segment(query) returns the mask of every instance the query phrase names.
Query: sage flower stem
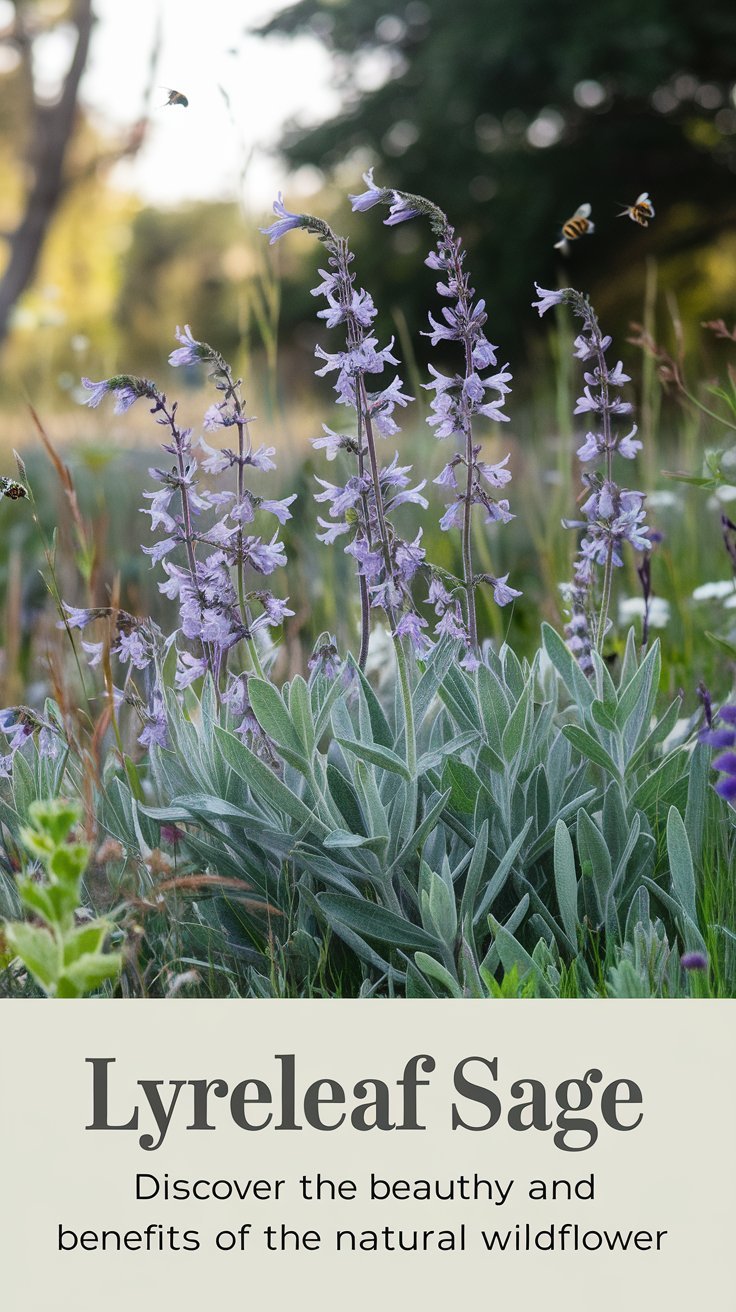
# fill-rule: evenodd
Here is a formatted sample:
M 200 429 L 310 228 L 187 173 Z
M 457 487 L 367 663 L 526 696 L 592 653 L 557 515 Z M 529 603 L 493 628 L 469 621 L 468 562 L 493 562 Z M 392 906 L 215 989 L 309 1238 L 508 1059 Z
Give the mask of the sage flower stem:
M 407 767 L 412 776 L 412 787 L 416 796 L 416 738 L 411 691 L 405 654 L 401 637 L 397 635 L 394 608 L 387 602 L 385 607 L 392 634 L 404 712 L 406 739 L 406 753 Z M 387 576 L 391 576 L 393 569 L 381 484 L 374 437 L 369 411 L 364 380 L 361 376 L 359 384 L 359 409 L 363 411 L 365 433 L 372 478 L 377 519 L 381 541 L 381 548 L 386 564 Z
M 472 560 L 472 545 L 471 541 L 473 496 L 473 478 L 474 458 L 471 422 L 468 418 L 465 434 L 466 484 L 464 503 L 464 512 L 462 538 L 463 572 L 466 594 L 466 613 L 471 653 L 475 654 L 478 650 L 477 621 Z M 465 346 L 467 375 L 473 371 L 470 345 L 466 341 Z

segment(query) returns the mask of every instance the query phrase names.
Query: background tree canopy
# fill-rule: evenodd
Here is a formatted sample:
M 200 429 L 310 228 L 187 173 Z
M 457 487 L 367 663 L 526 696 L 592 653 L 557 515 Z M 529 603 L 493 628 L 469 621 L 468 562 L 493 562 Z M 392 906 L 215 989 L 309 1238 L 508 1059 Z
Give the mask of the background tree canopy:
M 344 96 L 339 116 L 318 126 L 293 125 L 282 145 L 289 166 L 314 165 L 360 191 L 360 168 L 375 163 L 377 182 L 427 194 L 442 205 L 467 238 L 476 284 L 489 299 L 494 330 L 513 341 L 514 326 L 527 322 L 531 282 L 573 281 L 591 290 L 603 312 L 639 313 L 644 256 L 657 256 L 665 281 L 696 312 L 730 313 L 736 272 L 736 113 L 735 90 L 736 6 L 729 0 L 697 5 L 688 0 L 603 0 L 587 6 L 576 0 L 411 0 L 387 9 L 386 0 L 300 0 L 261 29 L 268 35 L 316 34 L 335 55 L 335 75 Z M 363 280 L 376 292 L 420 313 L 421 289 L 410 287 L 417 254 L 428 234 L 401 228 L 378 239 L 378 219 L 371 215 L 355 226 Z M 596 235 L 575 245 L 565 267 L 553 248 L 562 222 L 585 201 L 592 203 Z M 650 192 L 658 214 L 646 232 L 616 214 L 645 190 Z

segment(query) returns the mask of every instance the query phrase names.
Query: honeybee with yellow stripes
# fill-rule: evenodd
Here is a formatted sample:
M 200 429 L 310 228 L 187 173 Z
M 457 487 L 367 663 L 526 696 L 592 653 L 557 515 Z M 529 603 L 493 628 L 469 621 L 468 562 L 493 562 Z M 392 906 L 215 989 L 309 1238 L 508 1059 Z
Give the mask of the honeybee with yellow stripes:
M 578 208 L 572 217 L 562 225 L 561 238 L 555 245 L 555 249 L 559 249 L 565 256 L 569 251 L 569 242 L 575 240 L 585 235 L 592 235 L 595 230 L 595 224 L 590 220 L 591 206 L 588 202 Z
M 161 89 L 168 91 L 168 99 L 166 103 L 167 106 L 179 105 L 186 108 L 189 104 L 188 98 L 182 93 L 176 90 L 165 87 Z
M 633 221 L 641 226 L 646 227 L 649 225 L 649 220 L 655 216 L 655 211 L 648 193 L 642 193 L 637 199 L 633 205 L 627 206 L 619 213 L 618 217 L 628 216 Z

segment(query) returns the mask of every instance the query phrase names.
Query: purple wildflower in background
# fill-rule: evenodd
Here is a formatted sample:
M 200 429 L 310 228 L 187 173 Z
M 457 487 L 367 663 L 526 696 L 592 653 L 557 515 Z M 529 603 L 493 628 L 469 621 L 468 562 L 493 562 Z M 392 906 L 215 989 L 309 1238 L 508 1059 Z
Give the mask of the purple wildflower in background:
M 268 227 L 261 228 L 261 232 L 269 237 L 270 244 L 273 244 L 289 231 L 298 228 L 308 226 L 307 220 L 308 216 L 290 213 L 284 206 L 281 193 L 279 191 L 277 200 L 273 203 L 273 208 L 278 220 Z
M 313 678 L 320 675 L 330 682 L 342 671 L 343 665 L 335 639 L 332 635 L 322 634 L 318 640 L 308 661 L 308 668 Z
M 683 969 L 687 971 L 706 971 L 708 968 L 708 959 L 706 955 L 697 951 L 691 951 L 681 955 L 680 962 Z
M 91 393 L 88 404 L 97 407 L 106 395 L 113 395 L 120 413 L 142 396 L 150 401 L 155 422 L 168 430 L 162 449 L 175 460 L 173 466 L 148 470 L 158 488 L 144 493 L 151 531 L 159 539 L 143 550 L 166 575 L 158 589 L 178 605 L 179 626 L 167 645 L 178 638 L 175 685 L 179 691 L 210 672 L 218 689 L 226 655 L 241 642 L 247 643 L 254 669 L 262 673 L 253 635 L 279 624 L 294 612 L 259 583 L 247 592 L 244 581 L 246 569 L 259 576 L 270 575 L 287 561 L 278 533 L 266 537 L 243 531 L 263 513 L 272 516 L 282 525 L 290 518 L 294 495 L 276 499 L 262 496 L 244 483 L 247 469 L 273 470 L 273 447 L 252 448 L 248 418 L 242 401 L 241 384 L 218 351 L 195 337 L 189 324 L 175 330 L 179 346 L 168 357 L 173 368 L 204 364 L 221 398 L 207 410 L 204 425 L 207 432 L 237 430 L 237 449 L 218 450 L 200 439 L 205 456 L 200 463 L 195 455 L 191 429 L 179 426 L 176 402 L 171 405 L 151 381 L 126 375 L 94 383 L 84 380 Z M 126 688 L 133 671 L 144 673 L 164 651 L 163 637 L 153 625 L 140 622 L 125 612 L 64 606 L 65 626 L 82 629 L 103 615 L 115 615 L 116 627 L 110 650 L 128 669 Z M 166 713 L 158 676 L 151 686 L 146 707 L 133 689 L 125 697 L 138 707 L 145 724 L 138 741 L 144 746 L 166 745 Z M 201 473 L 217 476 L 235 469 L 236 488 L 212 488 L 201 485 Z M 104 643 L 82 642 L 92 666 L 101 660 Z
M 64 743 L 56 725 L 44 719 L 34 710 L 27 706 L 14 706 L 0 710 L 0 732 L 7 738 L 7 753 L 0 755 L 0 778 L 9 777 L 12 773 L 14 757 L 33 736 L 38 731 L 37 744 L 39 756 L 57 760 Z
M 573 348 L 574 357 L 585 364 L 583 395 L 577 400 L 574 415 L 590 415 L 592 425 L 577 453 L 582 465 L 593 466 L 600 461 L 603 469 L 585 468 L 581 478 L 587 495 L 581 508 L 582 518 L 563 520 L 564 526 L 582 531 L 572 582 L 568 590 L 569 619 L 565 629 L 568 645 L 586 674 L 592 673 L 592 648 L 602 651 L 607 629 L 614 569 L 624 564 L 622 549 L 625 542 L 641 553 L 650 551 L 653 541 L 645 522 L 644 493 L 623 489 L 614 478 L 613 458 L 634 459 L 642 444 L 636 438 L 636 425 L 623 434 L 611 420 L 630 416 L 633 407 L 616 391 L 630 381 L 620 360 L 611 368 L 605 358 L 612 339 L 603 335 L 589 300 L 573 288 L 549 291 L 535 284 L 539 299 L 532 303 L 542 317 L 551 307 L 565 303 L 584 322 Z M 602 574 L 599 603 L 597 597 L 599 570 Z
M 703 729 L 700 734 L 700 741 L 721 750 L 722 754 L 715 757 L 712 763 L 713 768 L 722 776 L 714 785 L 715 791 L 735 808 L 736 806 L 736 705 L 728 705 L 720 708 L 718 716 L 713 718 L 712 727 Z
M 320 281 L 311 294 L 324 298 L 328 307 L 317 314 L 328 328 L 340 328 L 345 334 L 345 348 L 332 353 L 317 345 L 318 376 L 335 375 L 334 386 L 337 403 L 351 408 L 356 414 L 357 434 L 343 434 L 323 425 L 323 436 L 313 439 L 314 449 L 323 449 L 331 462 L 343 453 L 353 460 L 353 471 L 343 484 L 318 478 L 317 502 L 326 506 L 326 517 L 318 516 L 318 539 L 326 545 L 347 537 L 344 549 L 356 562 L 361 602 L 361 640 L 359 664 L 363 669 L 367 655 L 371 606 L 384 608 L 395 638 L 407 637 L 422 652 L 427 645 L 419 623 L 405 619 L 415 613 L 410 583 L 425 558 L 419 535 L 410 544 L 402 538 L 391 516 L 401 506 L 410 502 L 426 508 L 425 479 L 411 487 L 410 466 L 398 467 L 398 452 L 390 463 L 380 465 L 376 437 L 392 437 L 400 431 L 393 415 L 411 401 L 398 375 L 386 381 L 382 376 L 386 367 L 398 365 L 392 342 L 381 348 L 371 328 L 377 312 L 370 293 L 354 284 L 353 256 L 346 241 L 321 220 L 305 214 L 287 226 L 276 224 L 264 230 L 274 242 L 292 227 L 303 227 L 318 238 L 327 252 L 327 268 L 320 268 Z M 374 187 L 371 173 L 365 175 L 367 193 L 352 199 L 357 209 L 368 209 L 381 201 L 393 202 L 393 194 Z
M 157 395 L 155 385 L 149 380 L 127 375 L 121 375 L 97 382 L 82 377 L 82 386 L 93 394 L 83 403 L 92 408 L 97 408 L 106 396 L 111 394 L 115 397 L 114 413 L 119 414 L 125 413 L 138 399 L 144 398 L 155 400 Z
M 380 202 L 391 206 L 385 224 L 392 226 L 422 215 L 428 217 L 438 242 L 424 262 L 441 275 L 436 287 L 439 296 L 450 303 L 443 306 L 440 319 L 429 313 L 430 332 L 426 333 L 432 344 L 457 343 L 464 354 L 462 369 L 449 376 L 430 366 L 431 381 L 423 386 L 434 393 L 428 423 L 439 439 L 455 437 L 461 446 L 434 482 L 455 492 L 439 522 L 443 531 L 461 528 L 465 614 L 462 619 L 459 606 L 436 609 L 438 636 L 450 632 L 465 643 L 467 668 L 478 668 L 478 643 L 475 591 L 483 576 L 474 576 L 471 541 L 473 506 L 479 506 L 485 511 L 485 523 L 508 522 L 513 518 L 508 501 L 493 494 L 512 479 L 506 467 L 509 457 L 495 464 L 480 460 L 481 445 L 474 441 L 473 426 L 479 416 L 496 423 L 509 421 L 503 409 L 511 378 L 507 364 L 493 374 L 485 372 L 497 365 L 496 348 L 484 333 L 487 317 L 484 299 L 477 299 L 466 270 L 463 243 L 443 212 L 425 198 L 396 190 L 375 188 L 372 173 L 365 176 L 369 191 L 351 199 L 354 210 L 365 210 Z M 494 600 L 502 606 L 522 594 L 504 583 L 494 589 Z M 457 472 L 465 470 L 460 484 Z

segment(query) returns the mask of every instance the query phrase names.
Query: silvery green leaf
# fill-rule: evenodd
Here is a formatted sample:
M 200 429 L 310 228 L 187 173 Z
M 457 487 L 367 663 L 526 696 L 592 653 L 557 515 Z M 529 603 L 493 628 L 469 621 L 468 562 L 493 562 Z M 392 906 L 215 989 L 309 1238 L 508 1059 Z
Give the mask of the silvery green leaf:
M 577 841 L 580 858 L 583 884 L 590 880 L 595 893 L 595 903 L 599 924 L 604 924 L 608 894 L 613 878 L 611 858 L 601 832 L 585 810 L 580 809 L 577 818 Z
M 568 938 L 573 945 L 577 942 L 578 913 L 577 908 L 578 885 L 573 845 L 568 829 L 563 820 L 558 820 L 555 830 L 554 851 L 554 865 L 555 885 L 558 905 L 563 925 Z
M 711 754 L 707 745 L 698 743 L 691 754 L 689 771 L 687 804 L 685 814 L 685 827 L 690 848 L 695 863 L 699 864 L 702 856 L 704 828 L 709 799 L 708 788 Z
M 529 973 L 533 974 L 536 986 L 541 995 L 549 998 L 553 996 L 553 992 L 539 967 L 533 958 L 510 932 L 491 917 L 488 918 L 494 933 L 494 941 L 504 972 L 509 973 L 516 965 L 520 980 L 524 980 Z
M 382 707 L 374 691 L 365 675 L 359 668 L 350 655 L 347 662 L 357 675 L 365 705 L 368 712 L 372 741 L 380 746 L 391 749 L 395 746 L 394 736 Z
M 693 921 L 684 908 L 676 898 L 669 895 L 653 880 L 646 878 L 644 882 L 649 890 L 670 912 L 680 929 L 686 950 L 704 952 L 707 956 L 707 948 L 702 935 L 695 921 Z
M 316 901 L 321 910 L 328 915 L 333 926 L 340 924 L 368 939 L 377 940 L 380 944 L 410 950 L 436 951 L 441 949 L 441 943 L 437 936 L 429 933 L 394 912 L 367 900 L 339 895 L 322 893 L 317 896 Z
M 487 859 L 488 849 L 488 822 L 484 821 L 476 836 L 462 898 L 460 912 L 460 923 L 464 926 L 468 917 L 472 919 L 476 898 Z
M 502 682 L 488 666 L 482 663 L 477 673 L 479 702 L 486 738 L 490 745 L 498 748 L 512 708 L 513 702 Z
M 362 761 L 399 775 L 405 780 L 410 781 L 412 776 L 404 760 L 387 748 L 375 745 L 370 746 L 354 740 L 337 737 L 336 741 L 339 746 L 357 757 Z
M 628 630 L 621 670 L 619 685 L 619 694 L 629 684 L 639 666 L 637 651 L 637 643 L 635 630 L 632 625 Z
M 681 814 L 672 806 L 668 812 L 667 827 L 667 845 L 673 893 L 689 918 L 693 923 L 697 921 L 695 874 L 686 829 Z
M 620 772 L 618 767 L 601 743 L 586 730 L 576 725 L 564 725 L 562 731 L 569 742 L 587 759 L 601 767 L 614 778 L 620 778 Z
M 382 850 L 387 840 L 387 836 L 368 837 L 343 830 L 333 830 L 322 839 L 324 847 L 328 849 L 371 848 L 375 850 Z
M 475 731 L 470 731 L 453 737 L 434 750 L 424 754 L 420 757 L 417 766 L 417 773 L 419 778 L 430 769 L 436 769 L 446 756 L 458 756 L 469 744 L 477 742 L 477 735 Z
M 501 892 L 516 859 L 523 846 L 524 841 L 532 823 L 532 817 L 529 817 L 521 831 L 508 848 L 491 878 L 483 894 L 474 916 L 475 924 L 487 912 Z
M 530 681 L 526 685 L 513 710 L 503 731 L 501 742 L 501 752 L 506 763 L 510 765 L 515 761 L 521 750 L 532 714 L 532 686 Z
M 461 731 L 473 730 L 477 732 L 481 730 L 479 711 L 476 703 L 470 692 L 460 670 L 451 667 L 447 672 L 439 689 L 439 695 L 453 717 Z
M 306 746 L 297 732 L 281 695 L 271 683 L 253 676 L 248 680 L 248 696 L 253 711 L 259 724 L 270 739 L 288 751 L 291 757 L 306 764 Z
M 630 805 L 651 817 L 655 815 L 658 803 L 673 785 L 685 775 L 689 764 L 689 755 L 683 748 L 677 748 L 667 756 L 636 790 L 630 800 Z
M 406 974 L 406 995 L 408 999 L 435 999 L 439 996 L 431 987 L 422 973 L 412 962 L 408 960 Z
M 452 998 L 462 998 L 462 991 L 458 983 L 444 966 L 425 952 L 420 951 L 415 954 L 414 959 L 419 970 L 424 974 L 442 985 Z
M 432 932 L 452 951 L 457 931 L 457 908 L 453 892 L 446 884 L 442 878 L 423 863 L 427 890 L 420 893 L 420 903 L 423 925 Z
M 216 726 L 214 732 L 217 743 L 227 764 L 250 786 L 256 796 L 263 799 L 277 811 L 291 816 L 298 824 L 311 827 L 315 832 L 323 834 L 328 832 L 328 826 L 279 780 L 272 770 L 267 766 L 236 737 Z
M 545 623 L 542 627 L 542 636 L 544 647 L 550 659 L 560 675 L 573 703 L 586 710 L 593 700 L 593 689 L 561 637 L 552 627 Z
M 670 704 L 665 713 L 656 723 L 627 762 L 626 767 L 626 776 L 635 775 L 637 771 L 654 747 L 667 738 L 674 728 L 682 706 L 682 701 L 678 698 Z
M 436 796 L 425 813 L 418 827 L 398 854 L 387 872 L 387 877 L 391 877 L 393 873 L 421 851 L 423 844 L 438 822 L 448 803 L 450 796 L 449 790 Z
M 326 770 L 326 777 L 331 797 L 351 832 L 356 833 L 364 832 L 363 819 L 355 792 L 351 784 L 334 764 L 328 763 Z
M 301 675 L 297 675 L 291 682 L 289 689 L 289 712 L 299 740 L 303 746 L 306 759 L 310 760 L 314 751 L 315 743 L 314 723 L 312 716 L 308 686 Z
M 642 729 L 648 729 L 652 710 L 658 689 L 661 666 L 661 659 L 659 643 L 655 641 L 636 672 L 620 694 L 616 717 L 616 723 L 624 734 L 628 754 L 632 754 L 637 745 Z
M 389 978 L 401 982 L 404 978 L 404 972 L 398 970 L 388 962 L 369 944 L 328 908 L 324 907 L 308 888 L 304 887 L 300 890 L 302 899 L 312 906 L 317 917 L 326 919 L 329 926 L 356 954 L 359 958 Z M 322 897 L 328 897 L 333 895 L 323 894 Z
M 537 838 L 525 854 L 525 862 L 530 865 L 538 860 L 553 844 L 555 827 L 558 820 L 566 820 L 582 808 L 591 803 L 596 796 L 596 789 L 591 789 L 573 798 L 561 807 L 542 834 Z

